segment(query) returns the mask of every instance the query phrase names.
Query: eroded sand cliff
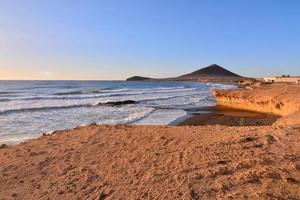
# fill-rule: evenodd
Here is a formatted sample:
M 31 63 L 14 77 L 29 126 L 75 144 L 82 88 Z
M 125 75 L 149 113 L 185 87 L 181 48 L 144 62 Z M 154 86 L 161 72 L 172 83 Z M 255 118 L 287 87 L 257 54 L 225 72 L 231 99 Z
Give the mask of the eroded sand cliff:
M 237 109 L 247 110 L 252 111 L 264 113 L 271 113 L 276 115 L 283 116 L 274 124 L 296 125 L 300 124 L 299 116 L 300 112 L 300 85 L 294 84 L 274 84 L 272 85 L 264 85 L 259 87 L 255 87 L 251 90 L 247 89 L 225 90 L 216 90 L 212 91 L 212 95 L 214 96 L 217 101 L 219 106 Z

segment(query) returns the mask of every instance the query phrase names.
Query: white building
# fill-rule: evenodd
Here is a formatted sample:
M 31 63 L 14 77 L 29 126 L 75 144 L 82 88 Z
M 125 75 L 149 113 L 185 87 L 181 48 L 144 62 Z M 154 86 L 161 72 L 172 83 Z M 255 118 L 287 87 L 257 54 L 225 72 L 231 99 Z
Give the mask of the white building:
M 276 81 L 276 77 L 264 77 L 263 80 L 264 78 L 264 82 L 273 83 Z
M 286 76 L 283 76 L 279 77 L 265 77 L 263 78 L 265 82 L 271 83 L 280 82 L 291 83 L 295 83 L 300 84 L 300 77 L 292 77 Z

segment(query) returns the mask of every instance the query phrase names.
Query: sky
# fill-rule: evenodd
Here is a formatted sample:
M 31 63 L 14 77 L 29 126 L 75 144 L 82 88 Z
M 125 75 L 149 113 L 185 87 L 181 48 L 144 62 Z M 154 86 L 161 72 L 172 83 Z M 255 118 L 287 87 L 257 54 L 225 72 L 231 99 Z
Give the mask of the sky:
M 243 76 L 256 77 L 285 74 L 300 75 L 300 0 L 167 0 L 17 0 L 0 0 L 0 79 L 15 79 L 91 80 L 121 80 L 134 75 L 153 77 L 171 77 L 188 73 L 215 63 Z

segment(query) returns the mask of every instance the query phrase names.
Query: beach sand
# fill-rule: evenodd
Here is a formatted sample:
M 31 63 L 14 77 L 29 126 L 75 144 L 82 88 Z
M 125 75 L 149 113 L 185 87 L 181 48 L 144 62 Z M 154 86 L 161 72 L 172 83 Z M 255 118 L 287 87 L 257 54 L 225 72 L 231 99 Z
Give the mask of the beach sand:
M 191 127 L 187 126 L 177 127 L 153 126 L 104 126 L 90 125 L 88 126 L 65 131 L 60 131 L 50 136 L 44 136 L 16 146 L 0 149 L 1 168 L 0 173 L 0 199 L 233 199 L 300 199 L 300 128 L 276 128 L 268 126 L 254 127 L 199 126 Z
M 276 90 L 266 88 L 264 95 L 269 95 L 267 99 L 271 105 L 259 103 L 262 97 L 257 97 L 256 89 L 252 90 L 235 90 L 226 94 L 230 97 L 226 98 L 225 90 L 218 93 L 227 105 L 231 102 L 227 99 L 235 99 L 241 107 L 244 102 L 248 106 L 256 109 L 260 106 L 264 106 L 264 111 L 268 113 L 273 109 L 277 109 L 277 101 L 284 103 L 280 108 L 286 115 L 277 120 L 271 115 L 259 115 L 247 112 L 241 115 L 240 111 L 225 110 L 206 115 L 199 115 L 185 122 L 196 126 L 126 126 L 90 125 L 69 130 L 55 132 L 51 135 L 46 135 L 15 146 L 0 148 L 0 199 L 300 199 L 300 127 L 295 121 L 299 120 L 298 104 L 294 97 L 283 95 L 282 99 Z M 248 97 L 240 98 L 247 93 Z M 293 91 L 299 90 L 293 86 Z M 250 97 L 251 101 L 244 101 Z

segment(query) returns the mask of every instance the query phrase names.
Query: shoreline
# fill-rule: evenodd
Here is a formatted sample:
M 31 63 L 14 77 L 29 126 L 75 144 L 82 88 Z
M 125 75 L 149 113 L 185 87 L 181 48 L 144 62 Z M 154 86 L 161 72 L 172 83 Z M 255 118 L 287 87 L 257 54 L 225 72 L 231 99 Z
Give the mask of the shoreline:
M 104 124 L 93 122 L 94 123 L 83 124 L 76 126 L 64 129 L 59 129 L 46 132 L 42 132 L 39 136 L 26 139 L 19 142 L 13 143 L 0 143 L 0 150 L 9 147 L 13 147 L 17 145 L 25 144 L 33 140 L 39 139 L 40 137 L 49 136 L 57 133 L 73 131 L 82 128 L 93 126 L 108 126 L 115 127 L 113 126 L 136 127 L 141 126 L 166 127 L 197 126 L 208 126 L 218 125 L 231 127 L 232 126 L 269 126 L 276 122 L 276 120 L 280 119 L 283 117 L 270 113 L 263 113 L 252 111 L 247 110 L 237 109 L 217 105 L 215 106 L 204 106 L 198 109 L 193 110 L 189 112 L 185 115 L 177 118 L 166 125 L 160 125 L 134 124 L 130 123 L 126 124 Z M 237 123 L 241 119 L 245 119 L 244 124 Z
M 110 101 L 103 100 L 98 100 L 98 90 L 91 90 L 78 88 L 73 91 L 68 89 L 61 89 L 60 84 L 54 85 L 55 91 L 43 91 L 51 96 L 44 99 L 43 95 L 37 99 L 32 105 L 27 104 L 32 98 L 25 97 L 24 106 L 22 101 L 22 106 L 18 107 L 14 106 L 13 100 L 8 100 L 13 103 L 4 103 L 2 115 L 8 121 L 4 121 L 2 131 L 0 138 L 0 144 L 14 145 L 32 138 L 36 138 L 47 132 L 74 128 L 83 124 L 86 125 L 91 123 L 112 124 L 141 124 L 176 125 L 190 116 L 185 116 L 188 111 L 183 108 L 190 107 L 195 107 L 200 104 L 196 99 L 188 99 L 181 101 L 187 95 L 193 94 L 198 95 L 198 89 L 201 97 L 202 90 L 206 92 L 209 97 L 209 91 L 212 87 L 227 88 L 230 86 L 220 86 L 212 84 L 198 83 L 175 83 L 170 84 L 146 85 L 145 89 L 140 88 L 134 89 L 132 93 L 137 94 L 137 97 L 131 95 L 127 96 L 127 89 L 119 91 L 122 98 L 113 97 L 107 97 Z M 159 87 L 157 91 L 151 91 L 160 94 L 156 97 L 143 97 L 138 90 L 147 91 L 151 88 Z M 108 85 L 101 86 L 106 94 L 108 88 L 109 96 L 114 87 L 132 88 L 122 82 L 123 85 L 112 86 Z M 156 98 L 160 99 L 160 95 L 173 98 L 177 96 L 179 103 L 175 102 L 166 98 L 160 107 L 161 103 L 159 99 L 156 103 Z M 114 108 L 115 105 L 120 107 L 126 104 L 141 104 L 142 106 L 138 105 L 133 108 L 124 106 L 124 108 Z M 92 94 L 92 97 L 89 96 L 77 97 L 78 94 Z M 147 100 L 154 101 L 152 106 L 147 105 Z M 114 110 L 114 113 L 105 112 L 105 110 Z M 181 102 L 189 105 L 180 107 Z M 210 97 L 207 101 L 214 102 Z M 94 92 L 97 98 L 94 101 Z M 64 102 L 60 102 L 60 99 L 65 99 Z M 111 108 L 106 108 L 105 105 L 113 107 Z M 73 118 L 71 113 L 77 116 Z M 28 116 L 27 112 L 33 113 Z M 44 100 L 50 98 L 49 102 Z M 39 100 L 43 102 L 40 106 Z M 22 120 L 17 120 L 19 116 Z M 104 104 L 103 109 L 100 107 Z M 27 102 L 27 98 L 31 99 Z M 50 113 L 58 113 L 54 115 Z M 78 98 L 79 100 L 72 100 Z M 169 103 L 171 109 L 169 110 Z M 28 93 L 29 96 L 32 94 Z
M 190 126 L 220 125 L 229 126 L 243 126 L 266 125 L 270 125 L 276 121 L 279 117 L 270 114 L 266 114 L 249 111 L 237 110 L 238 109 L 223 108 L 219 106 L 202 106 L 204 107 L 187 112 L 187 114 L 178 118 L 177 118 L 166 125 L 152 125 L 155 126 L 175 126 L 173 127 L 189 125 Z M 113 125 L 96 123 L 83 124 L 73 127 L 45 132 L 41 133 L 39 136 L 26 139 L 19 142 L 13 143 L 0 143 L 0 149 L 9 146 L 13 146 L 27 142 L 46 135 L 51 135 L 54 133 L 64 131 L 72 131 L 73 129 L 77 129 L 82 127 L 86 127 L 94 125 L 105 126 L 141 126 L 134 124 L 117 124 Z M 245 124 L 239 124 L 240 119 L 245 119 Z M 143 126 L 153 126 L 151 125 L 140 125 Z

